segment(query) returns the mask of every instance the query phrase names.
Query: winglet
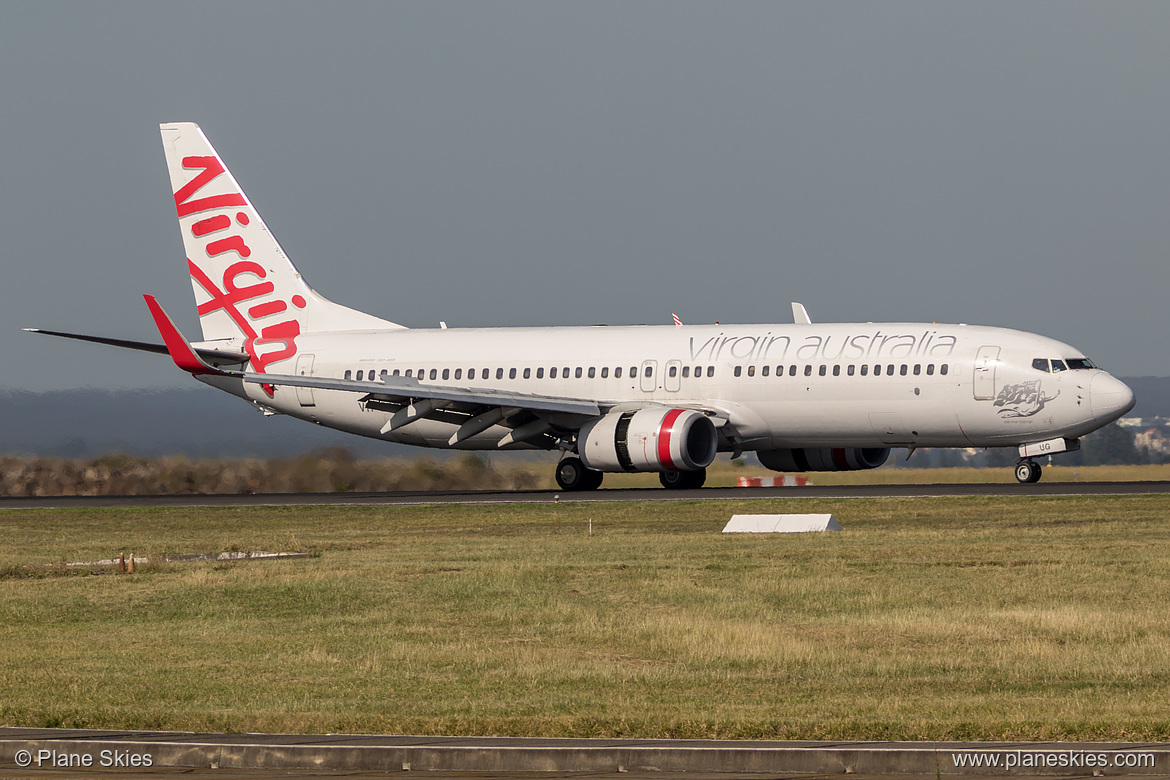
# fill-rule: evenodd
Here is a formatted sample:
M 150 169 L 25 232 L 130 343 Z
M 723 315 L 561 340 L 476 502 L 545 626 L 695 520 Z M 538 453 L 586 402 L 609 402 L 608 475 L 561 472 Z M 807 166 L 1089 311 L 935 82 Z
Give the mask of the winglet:
M 811 320 L 803 304 L 796 302 L 791 303 L 795 324 L 811 324 Z
M 170 356 L 179 368 L 194 375 L 209 374 L 222 374 L 224 373 L 210 366 L 197 354 L 169 316 L 153 296 L 148 294 L 143 296 L 145 300 Z

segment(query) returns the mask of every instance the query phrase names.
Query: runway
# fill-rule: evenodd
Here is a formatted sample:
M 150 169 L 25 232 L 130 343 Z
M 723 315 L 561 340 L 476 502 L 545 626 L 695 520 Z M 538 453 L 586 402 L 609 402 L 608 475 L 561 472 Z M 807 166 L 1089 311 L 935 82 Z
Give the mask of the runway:
M 1170 774 L 1170 743 L 889 742 L 597 739 L 348 735 L 288 735 L 0 728 L 0 777 L 52 776 L 85 777 L 109 773 L 132 774 L 142 777 L 164 776 L 182 768 L 186 777 L 281 777 L 362 776 L 375 773 L 425 773 L 429 777 L 710 777 L 830 777 L 937 778 L 943 776 L 973 778 L 1010 774 L 1016 777 L 1163 776 Z M 971 756 L 982 757 L 972 767 Z
M 794 499 L 924 498 L 967 496 L 1089 496 L 1153 494 L 1170 493 L 1170 481 L 1142 481 L 1138 482 L 1058 482 L 1033 484 L 967 483 L 916 485 L 879 485 L 725 488 L 673 491 L 662 489 L 614 489 L 571 493 L 551 490 L 498 492 L 488 491 L 408 491 L 377 493 L 323 493 L 107 496 L 0 497 L 0 509 L 27 509 L 132 507 L 357 506 L 401 506 L 435 504 L 577 503 L 663 501 L 728 501 Z

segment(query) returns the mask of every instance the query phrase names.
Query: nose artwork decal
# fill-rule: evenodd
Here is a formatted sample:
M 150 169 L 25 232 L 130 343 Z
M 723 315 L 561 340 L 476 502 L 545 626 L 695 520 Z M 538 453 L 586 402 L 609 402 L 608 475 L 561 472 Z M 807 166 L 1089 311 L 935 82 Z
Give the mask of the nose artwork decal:
M 1034 380 L 1005 386 L 1000 391 L 993 405 L 1001 408 L 997 411 L 1002 418 L 1030 417 L 1044 409 L 1046 403 L 1053 400 L 1060 395 L 1059 389 L 1054 395 L 1045 395 L 1041 387 L 1041 380 Z

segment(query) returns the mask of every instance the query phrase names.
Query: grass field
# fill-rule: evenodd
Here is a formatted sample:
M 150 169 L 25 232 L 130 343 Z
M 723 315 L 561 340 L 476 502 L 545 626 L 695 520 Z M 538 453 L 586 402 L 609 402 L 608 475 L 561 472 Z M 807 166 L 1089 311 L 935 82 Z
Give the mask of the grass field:
M 674 737 L 877 739 L 1170 739 L 1170 497 L 875 499 L 460 507 L 0 511 L 0 722 L 9 725 L 242 731 Z M 311 550 L 315 557 L 279 562 L 167 564 L 119 575 L 64 568 L 65 561 L 221 550 Z M 833 512 L 846 530 L 819 535 L 723 536 L 718 533 L 732 512 Z

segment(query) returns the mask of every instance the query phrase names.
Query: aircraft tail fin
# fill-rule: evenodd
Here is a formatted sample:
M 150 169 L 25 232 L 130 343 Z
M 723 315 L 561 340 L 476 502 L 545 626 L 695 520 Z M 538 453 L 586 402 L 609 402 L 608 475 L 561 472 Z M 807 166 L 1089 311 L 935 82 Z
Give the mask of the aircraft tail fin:
M 209 341 L 242 341 L 244 350 L 252 357 L 252 370 L 263 372 L 268 365 L 295 357 L 297 337 L 304 333 L 403 328 L 403 326 L 333 303 L 309 288 L 196 123 L 161 124 L 160 128 L 204 340 Z

